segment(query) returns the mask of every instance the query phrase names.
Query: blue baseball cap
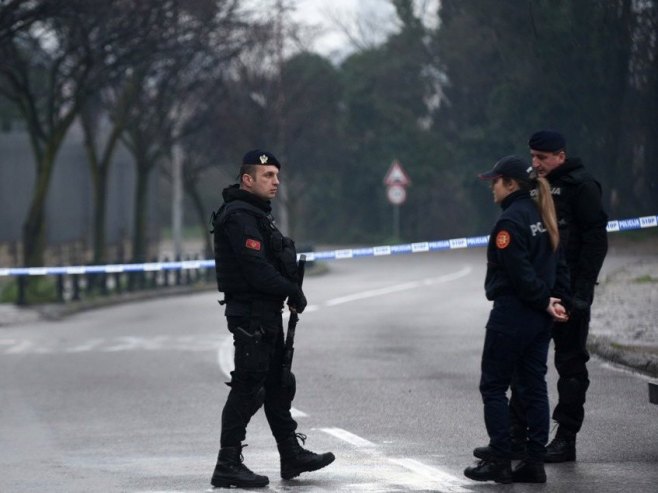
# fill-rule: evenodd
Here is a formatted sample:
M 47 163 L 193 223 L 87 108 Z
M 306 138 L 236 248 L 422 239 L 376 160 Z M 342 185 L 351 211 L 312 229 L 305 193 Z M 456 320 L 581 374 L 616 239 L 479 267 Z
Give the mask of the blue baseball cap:
M 483 180 L 489 180 L 501 177 L 505 177 L 527 181 L 531 180 L 534 175 L 534 171 L 531 165 L 523 159 L 514 155 L 506 156 L 495 163 L 494 167 L 489 171 L 479 174 L 478 177 Z

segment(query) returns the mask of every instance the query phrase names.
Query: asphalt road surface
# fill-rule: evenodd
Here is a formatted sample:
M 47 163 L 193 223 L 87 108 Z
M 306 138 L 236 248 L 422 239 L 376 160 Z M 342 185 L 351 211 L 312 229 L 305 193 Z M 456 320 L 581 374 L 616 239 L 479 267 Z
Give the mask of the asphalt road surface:
M 461 492 L 511 491 L 588 492 L 658 492 L 658 407 L 648 402 L 646 381 L 594 359 L 590 364 L 591 378 L 586 420 L 578 442 L 578 462 L 547 466 L 547 485 L 501 485 L 468 481 L 461 473 L 473 461 L 472 448 L 487 443 L 478 388 L 480 357 L 489 305 L 483 295 L 484 249 L 332 261 L 329 274 L 307 278 L 305 285 L 310 304 L 299 322 L 294 366 L 299 386 L 294 407 L 300 431 L 308 435 L 307 448 L 318 452 L 333 451 L 338 459 L 326 469 L 285 482 L 279 478 L 277 449 L 261 410 L 250 423 L 244 454 L 248 467 L 271 478 L 267 491 L 324 492 L 395 492 L 418 491 Z M 226 374 L 231 368 L 231 346 L 217 294 L 207 293 L 130 304 L 78 314 L 65 320 L 0 328 L 0 492 L 207 492 L 218 446 L 220 413 L 228 391 Z M 555 403 L 555 370 L 549 367 L 550 400 Z M 610 258 L 607 267 L 624 260 Z

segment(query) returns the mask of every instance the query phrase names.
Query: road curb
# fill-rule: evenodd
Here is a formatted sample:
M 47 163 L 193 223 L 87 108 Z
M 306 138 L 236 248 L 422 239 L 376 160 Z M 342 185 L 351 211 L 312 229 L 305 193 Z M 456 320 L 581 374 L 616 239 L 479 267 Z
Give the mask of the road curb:
M 151 300 L 163 297 L 184 295 L 216 290 L 216 283 L 203 283 L 189 286 L 177 286 L 162 288 L 155 290 L 136 291 L 114 295 L 64 303 L 53 303 L 23 307 L 16 307 L 12 304 L 5 320 L 0 311 L 0 326 L 19 325 L 40 320 L 53 321 L 60 320 L 72 315 L 89 310 L 110 307 L 123 304 Z
M 627 367 L 653 378 L 658 378 L 658 346 L 621 344 L 603 336 L 599 336 L 590 334 L 588 341 L 588 350 L 593 354 L 610 361 Z

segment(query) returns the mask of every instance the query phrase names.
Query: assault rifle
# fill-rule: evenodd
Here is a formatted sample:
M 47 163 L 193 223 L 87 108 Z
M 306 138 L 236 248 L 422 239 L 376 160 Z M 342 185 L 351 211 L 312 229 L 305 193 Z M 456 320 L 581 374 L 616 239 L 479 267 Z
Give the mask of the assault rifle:
M 288 325 L 282 362 L 282 372 L 281 376 L 282 386 L 288 388 L 292 388 L 292 392 L 294 392 L 295 384 L 295 379 L 294 375 L 291 371 L 291 367 L 294 353 L 294 344 L 295 332 L 299 317 L 296 311 L 291 311 Z M 301 290 L 305 271 L 306 256 L 302 254 L 298 263 L 297 273 L 298 275 L 298 284 Z

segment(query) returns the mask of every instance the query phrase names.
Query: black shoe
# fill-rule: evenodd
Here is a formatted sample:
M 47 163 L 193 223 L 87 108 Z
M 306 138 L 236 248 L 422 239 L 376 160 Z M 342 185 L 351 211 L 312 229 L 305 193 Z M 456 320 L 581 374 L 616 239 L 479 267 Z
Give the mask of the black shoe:
M 243 457 L 241 453 L 242 446 L 236 447 L 225 447 L 220 449 L 216 466 L 211 480 L 211 484 L 216 487 L 223 488 L 229 488 L 233 486 L 240 488 L 247 488 L 264 487 L 269 484 L 269 479 L 265 476 L 257 475 L 243 464 Z
M 481 447 L 478 447 L 473 450 L 473 454 L 476 458 L 481 459 L 490 460 L 498 458 L 500 456 L 489 446 L 485 446 Z M 526 458 L 526 449 L 524 445 L 522 448 L 513 446 L 512 447 L 510 459 L 513 460 L 521 460 Z
M 502 459 L 495 460 L 480 460 L 476 465 L 467 467 L 464 471 L 464 475 L 468 478 L 477 481 L 493 481 L 506 484 L 512 483 L 512 473 L 510 460 Z
M 576 442 L 576 435 L 573 433 L 565 430 L 559 427 L 555 437 L 547 447 L 546 450 L 545 463 L 557 463 L 575 461 L 576 459 L 576 450 L 575 446 Z
M 525 483 L 545 483 L 547 479 L 543 463 L 538 463 L 522 461 L 512 470 L 512 478 L 514 482 Z
M 291 479 L 304 472 L 314 471 L 322 468 L 332 463 L 335 459 L 334 454 L 330 452 L 322 454 L 317 454 L 302 448 L 298 441 L 300 439 L 304 445 L 307 436 L 300 433 L 296 433 L 281 441 L 277 444 L 280 455 L 281 473 L 281 477 L 286 480 Z

